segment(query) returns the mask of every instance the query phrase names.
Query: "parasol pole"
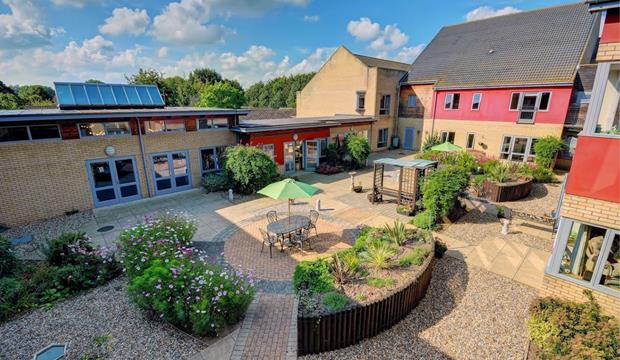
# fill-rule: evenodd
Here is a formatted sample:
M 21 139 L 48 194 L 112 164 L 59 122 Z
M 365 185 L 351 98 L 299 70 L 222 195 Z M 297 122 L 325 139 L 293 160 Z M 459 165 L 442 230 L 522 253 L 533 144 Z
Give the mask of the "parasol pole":
M 288 205 L 288 216 L 289 214 L 288 219 L 289 224 L 290 226 L 291 218 L 291 199 L 289 199 L 291 198 L 287 199 Z

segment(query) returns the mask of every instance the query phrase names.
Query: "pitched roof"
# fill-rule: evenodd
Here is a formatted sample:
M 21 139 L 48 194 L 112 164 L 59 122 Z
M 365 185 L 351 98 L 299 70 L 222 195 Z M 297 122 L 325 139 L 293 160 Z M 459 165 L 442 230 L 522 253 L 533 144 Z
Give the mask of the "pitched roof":
M 496 17 L 443 27 L 412 65 L 407 77 L 407 82 L 416 83 L 434 83 L 439 88 L 502 86 L 537 84 L 565 84 L 572 83 L 597 16 L 589 14 L 587 5 L 579 3 L 541 9 Z
M 375 67 L 393 70 L 406 71 L 410 69 L 411 65 L 409 64 L 395 61 L 378 58 L 357 54 L 352 54 L 356 57 L 366 65 L 370 67 Z

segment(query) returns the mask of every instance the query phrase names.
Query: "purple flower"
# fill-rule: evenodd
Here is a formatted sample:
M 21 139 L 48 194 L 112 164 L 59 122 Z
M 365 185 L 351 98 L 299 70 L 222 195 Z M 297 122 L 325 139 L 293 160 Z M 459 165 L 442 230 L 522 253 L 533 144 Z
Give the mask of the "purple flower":
M 156 289 L 161 290 L 161 284 L 158 283 L 155 287 Z

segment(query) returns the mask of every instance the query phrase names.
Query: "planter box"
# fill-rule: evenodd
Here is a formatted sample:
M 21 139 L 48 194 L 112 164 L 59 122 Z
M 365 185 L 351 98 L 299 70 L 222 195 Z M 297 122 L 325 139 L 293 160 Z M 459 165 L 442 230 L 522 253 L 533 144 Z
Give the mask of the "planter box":
M 486 180 L 483 184 L 483 191 L 485 196 L 489 201 L 496 202 L 514 201 L 528 196 L 532 190 L 533 180 L 521 180 L 512 182 L 502 183 Z
M 359 305 L 353 308 L 327 315 L 312 317 L 299 316 L 297 320 L 297 343 L 298 355 L 313 354 L 343 348 L 357 343 L 364 339 L 372 337 L 398 323 L 412 311 L 425 295 L 431 280 L 433 266 L 435 259 L 432 251 L 423 265 L 423 269 L 414 280 L 386 298 L 364 305 Z

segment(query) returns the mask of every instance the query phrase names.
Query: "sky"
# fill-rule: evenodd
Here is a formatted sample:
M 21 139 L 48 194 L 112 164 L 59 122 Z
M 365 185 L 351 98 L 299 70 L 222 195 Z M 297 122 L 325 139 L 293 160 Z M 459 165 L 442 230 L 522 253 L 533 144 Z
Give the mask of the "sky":
M 39 84 L 50 85 L 55 81 L 81 81 L 96 79 L 106 82 L 125 83 L 125 75 L 135 74 L 139 68 L 153 68 L 169 76 L 187 76 L 194 68 L 205 67 L 216 69 L 225 77 L 237 80 L 246 87 L 258 81 L 264 81 L 279 76 L 316 71 L 339 45 L 343 45 L 355 53 L 411 63 L 443 26 L 495 16 L 577 1 L 551 0 L 463 0 L 457 1 L 435 0 L 236 0 L 0 0 L 0 81 L 12 85 Z

